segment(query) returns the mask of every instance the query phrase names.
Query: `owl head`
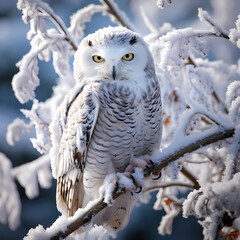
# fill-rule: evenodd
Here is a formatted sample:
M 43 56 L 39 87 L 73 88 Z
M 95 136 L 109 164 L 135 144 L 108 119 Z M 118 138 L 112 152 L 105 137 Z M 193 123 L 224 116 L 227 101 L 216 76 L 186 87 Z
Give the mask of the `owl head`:
M 140 81 L 145 78 L 146 75 L 155 75 L 154 65 L 151 54 L 143 38 L 138 34 L 123 27 L 110 27 L 101 29 L 92 34 L 89 35 L 82 40 L 75 55 L 74 66 L 74 75 L 76 82 L 80 82 L 84 79 L 88 81 L 94 80 L 119 81 L 127 81 L 136 80 Z

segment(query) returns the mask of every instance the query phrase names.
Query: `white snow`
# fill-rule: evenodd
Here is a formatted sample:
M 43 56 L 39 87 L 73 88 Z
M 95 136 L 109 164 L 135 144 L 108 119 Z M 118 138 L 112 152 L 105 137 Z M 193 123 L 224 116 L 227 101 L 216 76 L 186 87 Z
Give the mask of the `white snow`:
M 84 8 L 79 9 L 79 10 L 70 17 L 70 26 L 68 29 L 71 34 L 77 39 L 81 39 L 84 35 L 85 24 L 88 22 L 90 22 L 93 15 L 99 12 L 106 13 L 106 7 L 99 5 L 90 4 Z
M 26 130 L 26 132 L 30 132 L 33 126 L 31 125 L 33 124 L 26 124 L 22 119 L 18 118 L 16 118 L 12 123 L 8 125 L 6 137 L 6 139 L 9 145 L 13 146 L 16 143 L 14 142 L 20 141 L 21 137 L 22 139 L 22 135 Z
M 0 222 L 6 224 L 7 222 L 10 228 L 10 229 L 14 230 L 20 225 L 21 209 L 21 203 L 19 194 L 13 178 L 11 174 L 12 166 L 11 161 L 4 154 L 0 152 L 0 190 L 1 188 L 0 197 Z
M 182 210 L 184 218 L 193 215 L 201 219 L 200 223 L 203 227 L 204 239 L 215 239 L 217 230 L 225 212 L 229 213 L 233 219 L 233 226 L 220 229 L 227 234 L 240 229 L 239 187 L 240 183 L 239 143 L 240 139 L 240 63 L 229 64 L 221 60 L 211 61 L 206 58 L 208 53 L 207 44 L 210 37 L 228 35 L 231 42 L 240 48 L 240 16 L 237 20 L 225 13 L 234 8 L 234 3 L 222 0 L 217 4 L 212 0 L 213 13 L 227 20 L 226 26 L 206 12 L 199 8 L 199 20 L 204 23 L 205 30 L 197 29 L 196 24 L 189 24 L 187 28 L 175 29 L 173 24 L 165 23 L 159 28 L 157 18 L 157 6 L 161 8 L 162 14 L 170 0 L 159 0 L 154 2 L 154 6 L 148 6 L 151 2 L 131 3 L 136 14 L 142 15 L 138 24 L 147 26 L 149 33 L 144 38 L 148 43 L 155 62 L 156 73 L 161 87 L 163 114 L 163 132 L 161 150 L 151 159 L 156 163 L 187 146 L 218 132 L 234 128 L 235 133 L 233 138 L 221 141 L 199 149 L 193 154 L 187 154 L 177 161 L 168 165 L 162 172 L 162 176 L 159 181 L 144 180 L 142 168 L 136 168 L 132 174 L 137 184 L 145 189 L 160 188 L 154 206 L 155 210 L 164 209 L 166 214 L 162 219 L 158 230 L 160 234 L 171 234 L 173 220 Z M 58 106 L 62 104 L 65 95 L 76 85 L 69 60 L 73 57 L 73 50 L 84 35 L 86 25 L 97 12 L 109 16 L 112 21 L 119 24 L 114 16 L 109 13 L 107 4 L 102 0 L 99 5 L 90 4 L 79 10 L 71 16 L 69 29 L 48 5 L 40 0 L 19 0 L 17 6 L 23 13 L 22 20 L 30 25 L 30 29 L 27 35 L 31 45 L 31 49 L 17 64 L 19 71 L 12 80 L 12 86 L 17 99 L 22 103 L 32 100 L 32 106 L 30 110 L 22 109 L 22 113 L 29 119 L 29 123 L 17 118 L 8 127 L 7 142 L 12 145 L 22 137 L 23 132 L 35 129 L 35 138 L 31 138 L 34 148 L 44 155 L 33 161 L 12 169 L 11 161 L 4 155 L 0 153 L 0 222 L 8 223 L 11 229 L 15 229 L 20 223 L 21 203 L 14 180 L 18 181 L 25 189 L 27 196 L 31 199 L 39 195 L 39 185 L 44 188 L 50 188 L 52 178 L 50 169 L 49 150 L 55 143 L 52 153 L 55 157 L 53 164 L 53 175 L 56 179 L 58 175 L 57 165 L 67 166 L 67 161 L 58 163 L 56 154 L 62 129 L 65 123 L 65 116 L 60 109 L 56 117 L 60 118 L 61 124 L 56 126 L 51 125 L 52 136 L 50 136 L 49 125 Z M 111 196 L 115 189 L 117 180 L 119 189 L 124 188 L 128 191 L 136 192 L 136 187 L 128 173 L 118 173 L 107 176 L 100 190 L 100 198 L 89 203 L 85 209 L 79 209 L 72 218 L 59 217 L 54 224 L 46 230 L 40 225 L 35 229 L 31 229 L 25 239 L 48 239 L 60 231 L 65 231 L 69 225 L 92 208 L 102 199 L 109 205 L 115 204 Z M 36 98 L 35 90 L 41 83 L 38 75 L 39 71 L 39 60 L 49 62 L 52 57 L 53 67 L 59 78 L 53 90 L 53 95 L 44 102 L 39 102 Z M 112 233 L 102 226 L 94 226 L 90 223 L 81 234 L 71 235 L 68 239 L 109 239 Z M 115 2 L 111 0 L 110 4 L 127 25 L 134 29 L 131 23 Z M 194 184 L 181 173 L 182 166 L 189 171 L 200 185 L 200 189 L 194 189 Z M 183 14 L 187 13 L 187 8 L 181 3 L 181 12 L 169 10 L 168 15 Z M 148 192 L 141 194 L 139 201 L 148 202 L 150 198 Z M 80 150 L 83 144 L 79 140 L 81 135 L 80 130 L 76 135 L 76 144 Z M 64 154 L 71 160 L 71 146 Z M 230 21 L 236 21 L 234 27 L 228 32 Z M 54 28 L 48 28 L 47 19 L 54 24 Z M 179 193 L 184 193 L 187 198 L 179 199 Z M 141 14 L 137 5 L 143 6 Z M 65 171 L 64 166 L 58 171 Z M 173 9 L 174 2 L 169 8 Z M 217 42 L 218 38 L 213 39 Z
M 229 33 L 230 40 L 238 46 L 239 49 L 240 47 L 240 15 L 239 15 L 237 20 L 235 24 L 236 24 L 236 28 L 234 28 L 230 29 L 230 35 Z
M 87 206 L 83 209 L 78 209 L 75 213 L 73 217 L 68 218 L 61 216 L 53 223 L 54 224 L 45 230 L 41 225 L 38 226 L 34 229 L 30 229 L 27 235 L 24 239 L 27 240 L 45 240 L 49 239 L 54 236 L 59 232 L 64 232 L 67 230 L 67 226 L 74 222 L 78 219 L 82 218 L 82 216 L 96 205 L 101 199 L 102 198 L 100 198 L 93 201 L 90 201 Z M 84 232 L 77 235 L 72 235 L 71 234 L 70 239 L 80 239 L 84 240 L 101 239 L 109 239 L 110 236 L 114 237 L 114 233 L 111 232 L 102 226 L 94 226 L 91 224 L 86 227 Z
M 19 182 L 25 189 L 26 194 L 30 199 L 34 198 L 39 195 L 39 191 L 38 182 L 42 188 L 48 188 L 51 186 L 51 182 L 52 178 L 50 168 L 50 160 L 48 155 L 44 155 L 33 161 L 14 168 L 12 171 L 12 176 L 19 181 Z

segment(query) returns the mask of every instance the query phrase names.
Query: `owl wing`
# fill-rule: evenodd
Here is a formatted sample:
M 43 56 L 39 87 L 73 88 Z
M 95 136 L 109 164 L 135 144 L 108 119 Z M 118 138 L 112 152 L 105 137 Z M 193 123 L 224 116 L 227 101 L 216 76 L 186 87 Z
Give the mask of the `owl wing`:
M 58 209 L 64 214 L 62 215 L 72 216 L 77 209 L 81 206 L 81 202 L 83 197 L 79 195 L 82 185 L 82 174 L 84 167 L 89 143 L 97 120 L 99 109 L 99 105 L 90 87 L 77 85 L 67 94 L 63 102 L 58 109 L 52 124 L 51 124 L 50 129 L 53 146 L 50 153 L 52 159 L 51 164 L 54 178 L 58 179 L 57 186 L 57 203 Z

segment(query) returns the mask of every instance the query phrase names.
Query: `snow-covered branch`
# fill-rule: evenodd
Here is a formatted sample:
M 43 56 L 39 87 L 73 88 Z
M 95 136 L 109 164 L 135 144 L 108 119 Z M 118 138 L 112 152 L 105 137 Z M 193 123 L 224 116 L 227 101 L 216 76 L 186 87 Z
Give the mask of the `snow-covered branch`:
M 22 165 L 18 167 L 13 168 L 11 172 L 13 179 L 16 179 L 25 189 L 26 194 L 28 198 L 32 199 L 39 195 L 39 189 L 38 185 L 39 183 L 42 188 L 48 188 L 51 186 L 51 182 L 52 178 L 50 168 L 50 160 L 49 155 L 43 155 L 37 159 L 28 163 Z
M 225 30 L 216 23 L 210 16 L 207 11 L 203 11 L 200 7 L 199 9 L 199 14 L 198 12 L 199 19 L 203 22 L 205 22 L 211 25 L 213 29 L 215 37 L 216 36 L 217 36 L 225 38 L 228 40 L 229 40 L 229 37 L 227 31 Z
M 157 173 L 170 164 L 170 163 L 175 161 L 182 157 L 186 154 L 188 154 L 200 148 L 216 142 L 222 140 L 232 137 L 234 133 L 234 129 L 219 130 L 219 128 L 215 128 L 211 130 L 203 133 L 197 134 L 193 136 L 186 136 L 184 140 L 180 144 L 176 145 L 174 144 L 160 152 L 152 158 L 155 166 L 151 165 L 146 169 L 144 171 L 144 177 L 150 176 L 149 168 L 153 174 Z M 72 218 L 68 218 L 64 220 L 64 217 L 61 217 L 61 220 L 59 219 L 49 228 L 45 231 L 42 227 L 37 227 L 34 231 L 32 228 L 25 239 L 31 239 L 33 238 L 38 239 L 39 235 L 46 237 L 42 239 L 61 239 L 66 237 L 83 225 L 91 221 L 93 217 L 109 205 L 102 199 L 98 201 L 95 201 L 87 207 L 91 206 L 86 212 L 83 208 L 84 213 L 78 210 Z M 113 193 L 112 199 L 115 200 L 126 191 L 122 189 Z
M 0 222 L 5 224 L 8 223 L 10 228 L 14 230 L 20 225 L 21 209 L 21 204 L 20 197 L 15 184 L 11 175 L 12 165 L 10 160 L 2 153 L 0 153 L 0 192 Z

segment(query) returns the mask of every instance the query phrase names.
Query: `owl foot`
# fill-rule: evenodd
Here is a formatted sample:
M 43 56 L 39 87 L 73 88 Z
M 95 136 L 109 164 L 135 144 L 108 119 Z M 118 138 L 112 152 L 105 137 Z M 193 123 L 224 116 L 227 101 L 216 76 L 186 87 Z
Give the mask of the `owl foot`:
M 117 186 L 121 188 L 124 188 L 126 192 L 130 192 L 133 196 L 133 193 L 139 193 L 142 191 L 143 187 L 142 188 L 143 182 L 143 173 L 141 169 L 133 168 L 132 164 L 128 167 L 127 167 L 125 172 L 121 173 L 117 173 L 118 178 L 118 182 Z
M 155 165 L 153 161 L 148 157 L 146 157 L 142 159 L 135 159 L 132 164 L 133 166 L 138 167 L 139 167 L 144 170 L 148 168 L 149 174 L 151 174 L 153 169 L 154 169 Z M 157 177 L 156 178 L 152 178 L 152 180 L 156 180 L 160 179 L 161 175 L 161 171 L 157 171 L 159 172 L 153 174 L 153 175 L 157 175 Z

